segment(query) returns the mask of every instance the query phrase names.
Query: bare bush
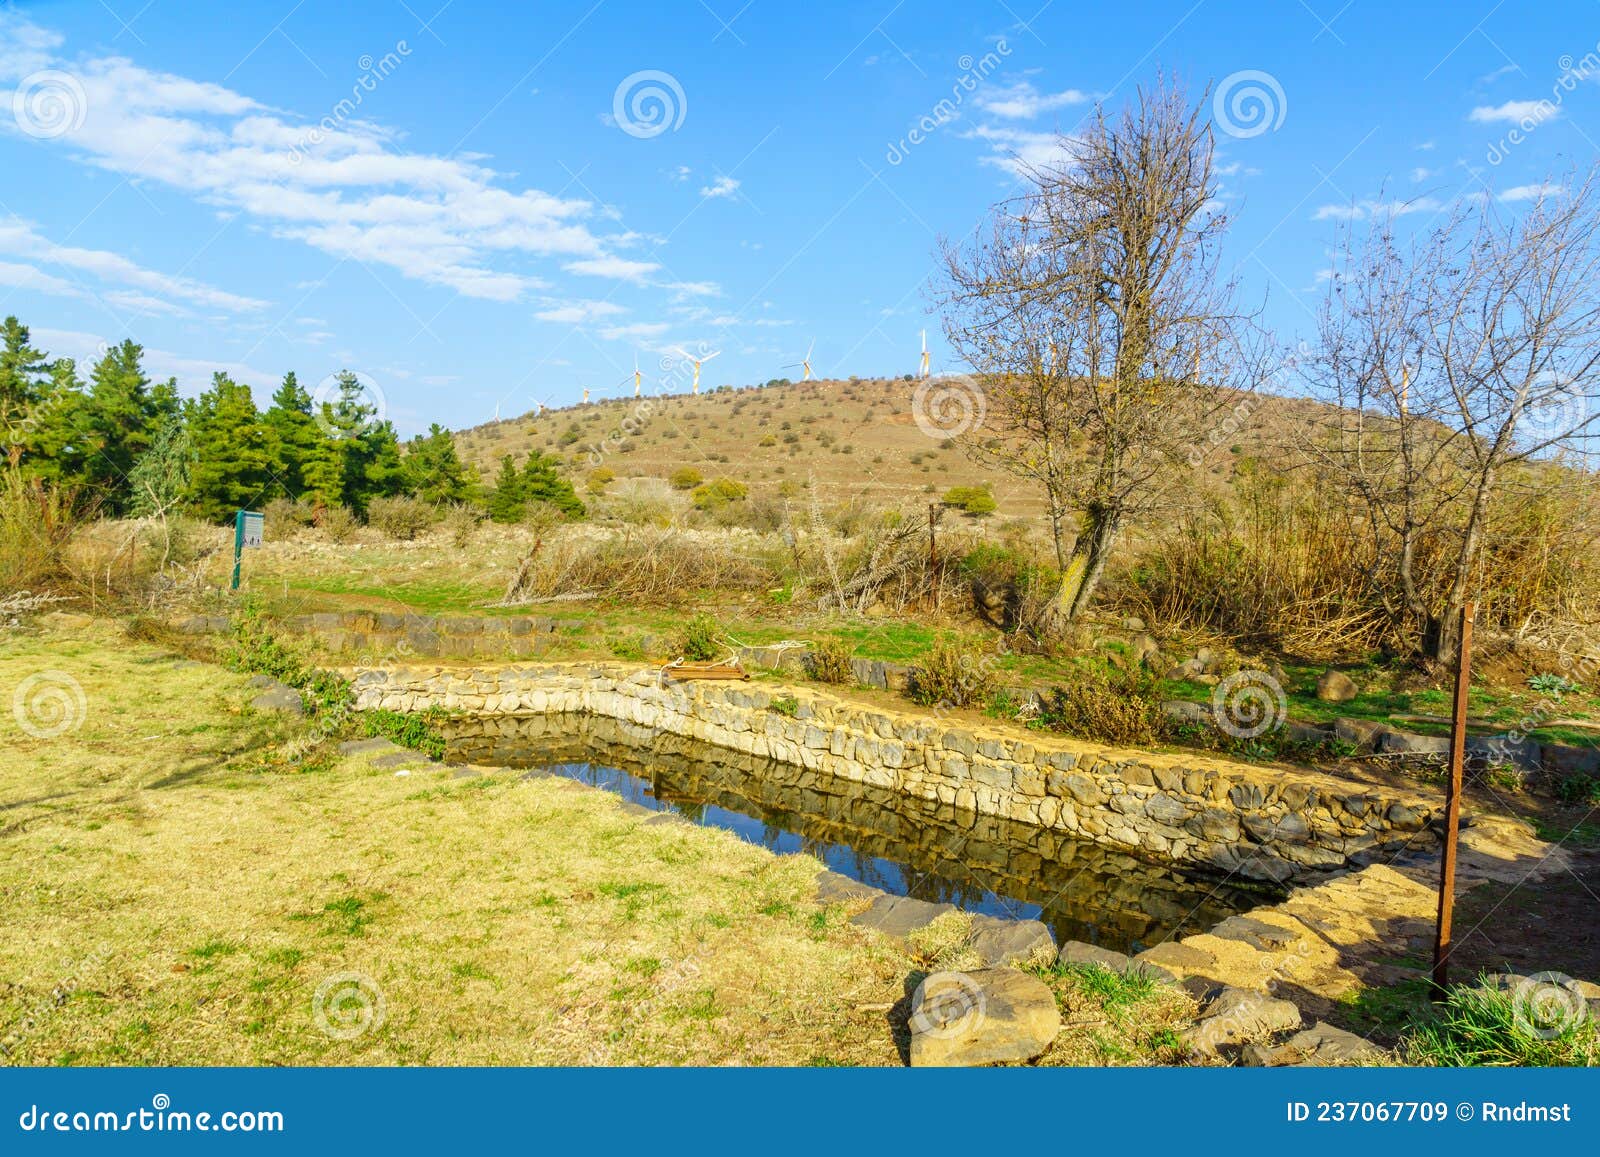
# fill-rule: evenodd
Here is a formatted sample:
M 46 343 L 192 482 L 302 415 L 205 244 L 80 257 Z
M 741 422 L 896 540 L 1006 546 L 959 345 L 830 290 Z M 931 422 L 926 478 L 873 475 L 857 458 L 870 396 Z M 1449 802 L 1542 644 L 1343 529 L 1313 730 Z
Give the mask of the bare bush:
M 769 589 L 782 578 L 777 554 L 754 537 L 726 533 L 649 528 L 597 535 L 585 528 L 555 530 L 541 537 L 525 559 L 506 596 L 507 603 L 599 598 L 678 606 L 706 591 L 755 591 Z
M 368 505 L 367 518 L 369 524 L 396 541 L 411 541 L 435 522 L 438 516 L 434 506 L 418 498 L 408 496 L 374 497 Z

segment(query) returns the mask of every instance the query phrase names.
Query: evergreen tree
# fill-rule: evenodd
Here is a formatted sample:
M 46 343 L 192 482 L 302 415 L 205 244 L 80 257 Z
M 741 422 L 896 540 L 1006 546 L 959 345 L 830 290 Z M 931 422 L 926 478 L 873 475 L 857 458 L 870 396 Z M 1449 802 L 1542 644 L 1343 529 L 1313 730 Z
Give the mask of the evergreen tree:
M 269 434 L 275 480 L 272 492 L 296 499 L 305 496 L 321 506 L 342 501 L 343 478 L 341 458 L 332 440 L 314 415 L 312 397 L 298 383 L 296 375 L 291 371 L 284 378 L 263 418 Z
M 377 418 L 377 409 L 365 399 L 366 388 L 355 373 L 343 371 L 338 375 L 339 397 L 331 403 L 324 403 L 322 418 L 330 432 L 341 464 L 341 501 L 355 511 L 364 511 L 370 498 L 398 494 L 404 484 L 398 437 L 391 422 Z
M 8 316 L 0 327 L 0 453 L 4 454 L 7 464 L 14 468 L 20 464 L 27 446 L 34 436 L 34 425 L 39 415 L 35 412 L 47 384 L 49 367 L 44 354 L 32 347 L 30 331 L 13 316 Z
M 581 518 L 586 512 L 585 506 L 577 496 L 571 483 L 558 473 L 559 459 L 552 456 L 545 456 L 536 450 L 531 452 L 522 472 L 521 492 L 525 501 L 542 502 L 552 505 L 570 517 Z
M 462 501 L 468 496 L 472 479 L 468 470 L 459 457 L 452 434 L 435 422 L 426 435 L 417 435 L 408 442 L 403 461 L 405 490 L 431 503 Z
M 526 505 L 522 477 L 517 468 L 513 456 L 507 455 L 502 458 L 499 472 L 488 500 L 488 510 L 491 519 L 498 523 L 515 523 L 522 519 Z
M 189 432 L 194 460 L 190 473 L 190 489 L 197 513 L 208 520 L 223 521 L 239 509 L 258 506 L 270 488 L 272 459 L 269 433 L 254 403 L 249 387 L 232 381 L 225 373 L 214 373 L 212 387 L 189 405 Z
M 136 459 L 148 448 L 161 417 L 160 408 L 169 400 L 161 394 L 152 395 L 142 369 L 142 347 L 128 339 L 110 348 L 94 367 L 85 404 L 77 408 L 79 420 L 73 434 L 82 455 L 84 483 L 101 492 L 109 512 L 123 513 L 129 496 L 127 477 Z M 175 387 L 169 396 L 175 401 Z
M 73 487 L 80 486 L 86 481 L 84 455 L 79 434 L 86 398 L 72 358 L 60 358 L 49 365 L 47 382 L 42 386 L 25 429 L 22 445 L 22 470 L 25 476 L 42 479 Z
M 162 421 L 149 447 L 135 463 L 129 475 L 130 495 L 130 513 L 139 517 L 157 516 L 163 519 L 189 495 L 191 486 L 192 450 L 188 428 L 180 416 L 171 414 Z

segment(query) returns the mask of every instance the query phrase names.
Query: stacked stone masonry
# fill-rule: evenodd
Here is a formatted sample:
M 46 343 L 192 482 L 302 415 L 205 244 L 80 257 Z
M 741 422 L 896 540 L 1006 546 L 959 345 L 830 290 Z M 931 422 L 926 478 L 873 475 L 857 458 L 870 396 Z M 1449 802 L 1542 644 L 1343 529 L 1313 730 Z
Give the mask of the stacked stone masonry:
M 938 802 L 954 815 L 976 812 L 1061 831 L 1138 853 L 1217 868 L 1248 878 L 1295 882 L 1432 842 L 1436 803 L 1422 796 L 1373 789 L 1327 776 L 1256 767 L 1192 755 L 1121 750 L 1008 728 L 957 725 L 935 715 L 902 713 L 855 703 L 813 689 L 663 680 L 659 671 L 616 665 L 505 666 L 461 669 L 396 665 L 353 672 L 358 708 L 418 711 L 435 706 L 481 716 L 591 713 Z

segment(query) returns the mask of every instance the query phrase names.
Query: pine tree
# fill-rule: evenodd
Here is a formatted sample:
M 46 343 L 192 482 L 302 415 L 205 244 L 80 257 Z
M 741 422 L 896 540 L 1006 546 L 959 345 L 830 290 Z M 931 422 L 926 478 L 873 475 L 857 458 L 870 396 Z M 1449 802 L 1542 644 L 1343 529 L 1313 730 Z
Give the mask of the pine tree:
M 8 465 L 14 468 L 20 464 L 27 446 L 35 436 L 33 428 L 39 416 L 36 411 L 48 380 L 49 365 L 44 354 L 32 347 L 30 331 L 13 316 L 8 316 L 0 327 L 0 446 Z
M 284 378 L 262 418 L 269 432 L 274 479 L 273 492 L 296 500 L 303 496 L 320 505 L 334 504 L 342 500 L 343 478 L 341 458 L 332 440 L 314 415 L 312 398 L 298 383 L 296 375 L 291 371 Z
M 585 506 L 577 496 L 573 487 L 559 472 L 559 459 L 544 455 L 536 450 L 531 452 L 522 472 L 522 493 L 527 501 L 548 503 L 570 517 L 581 518 L 586 512 Z
M 398 436 L 391 423 L 378 417 L 377 409 L 365 399 L 366 388 L 357 375 L 343 370 L 338 376 L 339 397 L 331 403 L 324 403 L 322 417 L 330 432 L 341 463 L 341 502 L 360 513 L 371 498 L 399 494 L 404 483 Z
M 110 348 L 94 367 L 85 404 L 78 408 L 79 421 L 73 434 L 82 455 L 84 482 L 100 493 L 110 513 L 123 513 L 130 493 L 126 480 L 136 458 L 148 448 L 161 417 L 160 409 L 168 398 L 152 394 L 141 366 L 143 349 L 130 339 Z M 169 397 L 176 399 L 175 387 Z
M 512 455 L 507 455 L 502 458 L 499 472 L 488 500 L 488 510 L 491 519 L 498 523 L 513 523 L 521 521 L 526 507 L 526 499 L 523 493 L 523 481 Z
M 209 520 L 223 521 L 238 509 L 259 506 L 271 484 L 272 456 L 269 431 L 258 413 L 248 386 L 234 382 L 225 373 L 214 373 L 212 387 L 188 407 L 189 431 L 193 452 L 190 487 L 197 514 Z
M 426 435 L 416 435 L 407 444 L 403 464 L 405 490 L 432 503 L 463 501 L 470 491 L 471 475 L 459 457 L 452 434 L 436 422 Z

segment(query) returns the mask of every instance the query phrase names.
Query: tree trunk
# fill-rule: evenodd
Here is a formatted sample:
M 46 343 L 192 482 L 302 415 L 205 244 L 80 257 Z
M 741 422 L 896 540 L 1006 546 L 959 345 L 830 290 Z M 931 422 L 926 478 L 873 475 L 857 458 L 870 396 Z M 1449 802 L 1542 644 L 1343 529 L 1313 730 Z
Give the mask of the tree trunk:
M 1104 572 L 1110 553 L 1120 529 L 1120 519 L 1116 514 L 1105 511 L 1091 511 L 1085 517 L 1085 525 L 1075 544 L 1063 573 L 1061 585 L 1052 617 L 1060 621 L 1070 622 L 1079 618 L 1089 606 Z

